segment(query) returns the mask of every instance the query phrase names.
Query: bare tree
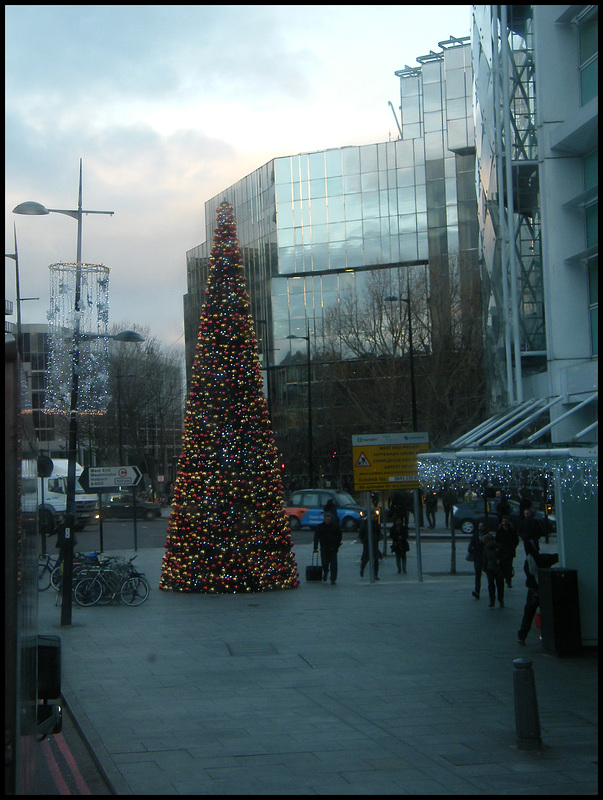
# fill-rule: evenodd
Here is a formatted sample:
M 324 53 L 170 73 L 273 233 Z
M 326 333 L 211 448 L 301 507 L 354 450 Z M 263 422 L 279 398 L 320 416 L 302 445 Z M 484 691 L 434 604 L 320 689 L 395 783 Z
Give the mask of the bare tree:
M 150 336 L 149 330 L 126 322 L 112 326 L 112 332 L 128 328 L 144 335 L 143 344 L 112 342 L 110 354 L 110 380 L 111 400 L 106 415 L 99 417 L 95 426 L 95 441 L 97 461 L 102 464 L 114 463 L 135 464 L 146 474 L 154 492 L 159 492 L 164 488 L 157 483 L 158 475 L 164 475 L 164 483 L 173 477 L 174 458 L 179 456 L 184 406 L 183 366 L 178 358 L 164 350 L 156 338 Z
M 471 266 L 450 258 L 445 270 L 432 263 L 429 268 L 410 272 L 410 302 L 389 302 L 384 299 L 393 294 L 407 296 L 407 286 L 392 287 L 389 271 L 366 273 L 362 291 L 342 296 L 337 304 L 323 311 L 323 327 L 316 339 L 312 359 L 313 369 L 314 445 L 315 457 L 324 473 L 349 473 L 352 434 L 392 432 L 412 429 L 408 312 L 412 314 L 413 346 L 419 430 L 429 431 L 431 446 L 442 446 L 478 422 L 483 415 L 484 391 L 480 284 Z M 289 450 L 284 441 L 282 452 Z

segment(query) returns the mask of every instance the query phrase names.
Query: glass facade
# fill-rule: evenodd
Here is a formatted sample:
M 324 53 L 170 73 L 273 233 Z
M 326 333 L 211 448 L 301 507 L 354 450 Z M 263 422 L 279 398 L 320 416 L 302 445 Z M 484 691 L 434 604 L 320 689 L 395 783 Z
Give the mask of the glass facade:
M 204 292 L 216 207 L 224 198 L 234 205 L 254 318 L 258 323 L 258 339 L 267 366 L 275 366 L 306 345 L 286 338 L 290 335 L 305 335 L 308 326 L 314 339 L 322 336 L 324 311 L 336 307 L 344 295 L 362 293 L 367 271 L 383 271 L 393 294 L 406 284 L 406 269 L 447 271 L 450 257 L 472 282 L 477 272 L 477 229 L 474 178 L 474 152 L 471 51 L 467 39 L 441 43 L 441 52 L 417 59 L 422 66 L 395 73 L 400 79 L 400 110 L 403 138 L 388 142 L 340 148 L 276 158 L 205 203 L 206 242 L 187 253 L 188 292 L 184 299 L 187 369 L 190 374 Z
M 422 357 L 462 339 L 449 310 L 439 314 L 437 326 L 427 324 L 433 306 L 450 309 L 450 287 L 454 282 L 457 308 L 464 302 L 466 319 L 482 318 L 473 298 L 479 289 L 478 231 L 475 186 L 475 148 L 472 103 L 473 75 L 469 39 L 453 39 L 439 44 L 440 52 L 417 58 L 420 66 L 395 72 L 400 81 L 399 140 L 277 157 L 205 203 L 207 241 L 187 253 L 187 294 L 184 299 L 187 376 L 190 381 L 207 276 L 216 208 L 223 199 L 233 203 L 261 358 L 267 377 L 267 393 L 276 435 L 292 474 L 301 472 L 293 463 L 304 451 L 307 392 L 307 337 L 311 345 L 316 420 L 314 437 L 348 464 L 351 455 L 342 456 L 342 442 L 352 442 L 343 422 L 349 402 L 338 395 L 336 385 L 373 381 L 363 365 L 377 357 L 374 339 L 357 324 L 360 305 L 378 288 L 380 298 L 373 306 L 375 318 L 384 317 L 386 305 L 390 318 L 407 319 L 405 307 L 383 303 L 384 297 L 412 295 L 413 325 Z M 397 379 L 398 399 L 382 419 L 384 428 L 408 423 L 411 416 L 401 395 L 408 390 L 407 380 Z M 392 354 L 408 351 L 398 342 L 380 353 L 389 360 L 379 380 L 393 381 Z M 355 341 L 341 332 L 355 324 Z M 479 369 L 480 354 L 472 363 Z M 327 411 L 335 421 L 326 422 Z M 479 408 L 481 399 L 470 407 Z

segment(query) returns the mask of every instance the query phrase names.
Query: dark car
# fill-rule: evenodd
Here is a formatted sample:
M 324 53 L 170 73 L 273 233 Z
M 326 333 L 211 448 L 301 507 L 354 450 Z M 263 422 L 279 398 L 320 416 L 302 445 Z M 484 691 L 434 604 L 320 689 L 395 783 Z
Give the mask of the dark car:
M 134 517 L 134 502 L 131 492 L 122 492 L 120 493 L 110 493 L 101 495 L 102 505 L 99 511 L 103 520 L 120 518 L 131 519 Z M 161 505 L 157 503 L 139 500 L 137 497 L 135 505 L 136 509 L 136 518 L 149 521 L 161 516 Z
M 352 531 L 359 529 L 361 520 L 366 517 L 366 510 L 357 504 L 348 493 L 341 491 L 318 489 L 298 490 L 292 493 L 285 505 L 285 510 L 288 516 L 291 530 L 297 530 L 302 527 L 315 528 L 324 521 L 324 508 L 328 501 L 332 500 L 335 505 L 340 525 L 343 530 Z
M 455 528 L 459 529 L 466 534 L 472 534 L 479 523 L 485 520 L 484 498 L 474 500 L 453 505 L 453 517 Z M 488 530 L 496 530 L 499 524 L 497 513 L 499 498 L 488 499 Z M 520 521 L 519 502 L 508 500 L 511 510 L 510 519 L 516 530 Z M 553 533 L 556 529 L 556 521 L 554 516 L 547 515 L 548 531 Z M 534 517 L 544 525 L 545 517 L 541 511 L 534 511 Z

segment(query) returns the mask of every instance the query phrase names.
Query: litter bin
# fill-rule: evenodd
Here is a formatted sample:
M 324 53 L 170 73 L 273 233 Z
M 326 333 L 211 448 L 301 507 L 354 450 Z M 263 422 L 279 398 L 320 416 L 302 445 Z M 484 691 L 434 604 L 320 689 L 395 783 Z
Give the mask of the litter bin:
M 581 653 L 581 635 L 577 574 L 576 570 L 557 568 L 539 570 L 539 586 L 542 646 L 544 652 L 561 656 L 573 656 Z

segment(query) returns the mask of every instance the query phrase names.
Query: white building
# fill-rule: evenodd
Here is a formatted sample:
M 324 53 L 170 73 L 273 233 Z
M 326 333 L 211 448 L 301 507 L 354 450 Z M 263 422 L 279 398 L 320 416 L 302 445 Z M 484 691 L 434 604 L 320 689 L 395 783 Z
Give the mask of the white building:
M 438 478 L 485 475 L 502 479 L 509 475 L 546 477 L 555 496 L 560 566 L 577 572 L 583 644 L 597 643 L 598 485 L 597 458 L 598 341 L 598 7 L 593 5 L 473 6 L 473 61 L 475 80 L 476 158 L 486 357 L 491 418 L 425 462 L 426 475 L 437 466 Z

